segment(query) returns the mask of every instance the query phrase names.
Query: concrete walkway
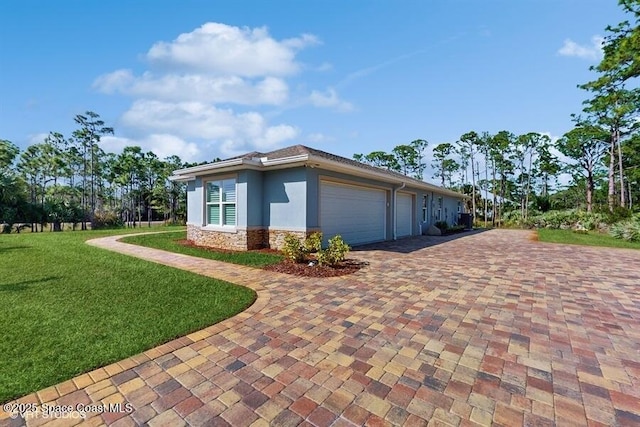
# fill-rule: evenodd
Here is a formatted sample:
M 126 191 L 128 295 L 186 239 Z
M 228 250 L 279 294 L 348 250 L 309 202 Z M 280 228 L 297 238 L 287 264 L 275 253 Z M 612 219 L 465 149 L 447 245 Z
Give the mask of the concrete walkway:
M 544 244 L 530 240 L 531 232 L 497 230 L 454 238 L 422 237 L 355 250 L 350 255 L 370 265 L 354 275 L 329 279 L 305 279 L 119 243 L 120 236 L 93 240 L 89 244 L 251 287 L 258 292 L 258 301 L 245 312 L 206 329 L 20 399 L 19 403 L 71 405 L 116 404 L 101 414 L 89 406 L 86 419 L 70 416 L 61 420 L 34 416 L 27 424 L 150 425 L 314 426 L 381 425 L 640 425 L 640 251 Z M 0 411 L 0 424 L 23 425 L 23 419 L 10 420 Z

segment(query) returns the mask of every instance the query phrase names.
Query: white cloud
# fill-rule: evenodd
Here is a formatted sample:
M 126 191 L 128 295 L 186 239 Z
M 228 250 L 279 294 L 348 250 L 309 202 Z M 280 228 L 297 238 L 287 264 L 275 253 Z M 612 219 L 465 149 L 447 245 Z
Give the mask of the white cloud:
M 165 65 L 205 71 L 221 75 L 234 75 L 252 77 L 268 75 L 275 76 L 282 76 L 294 74 L 301 68 L 295 60 L 295 52 L 310 45 L 317 44 L 318 40 L 315 36 L 306 34 L 301 37 L 278 41 L 270 36 L 266 27 L 254 28 L 241 28 L 218 23 L 206 23 L 192 32 L 180 34 L 173 42 L 159 42 L 153 45 L 147 54 L 147 59 L 153 63 Z
M 29 135 L 28 139 L 29 145 L 33 145 L 43 143 L 45 140 L 49 135 L 48 133 L 36 133 L 38 134 L 33 134 Z
M 180 157 L 182 161 L 191 162 L 201 160 L 203 154 L 196 143 L 192 142 L 188 142 L 178 137 L 168 134 L 151 134 L 140 139 L 134 139 L 111 136 L 105 136 L 101 138 L 101 146 L 108 152 L 121 153 L 124 148 L 128 146 L 140 146 L 143 152 L 151 151 L 161 159 L 174 155 Z
M 189 32 L 181 34 L 172 41 L 161 41 L 153 44 L 144 57 L 149 68 L 139 73 L 126 68 L 116 70 L 97 77 L 92 85 L 94 89 L 103 93 L 130 96 L 133 100 L 130 108 L 120 116 L 118 131 L 125 132 L 126 137 L 106 139 L 111 146 L 120 150 L 127 145 L 138 145 L 159 155 L 177 154 L 185 160 L 199 160 L 230 156 L 253 150 L 264 151 L 274 149 L 300 136 L 300 129 L 286 123 L 270 123 L 260 106 L 295 107 L 307 105 L 344 111 L 351 111 L 354 106 L 340 98 L 334 89 L 301 93 L 295 92 L 295 99 L 290 99 L 289 79 L 305 71 L 317 71 L 300 63 L 296 57 L 301 50 L 319 43 L 317 36 L 305 34 L 292 38 L 277 40 L 271 36 L 266 28 L 237 27 L 219 23 L 207 23 Z M 324 62 L 318 70 L 324 71 L 330 69 L 330 64 Z
M 288 99 L 288 87 L 284 80 L 274 77 L 267 77 L 255 83 L 237 76 L 212 76 L 201 74 L 168 74 L 157 76 L 148 71 L 139 77 L 134 77 L 129 70 L 119 70 L 100 76 L 94 82 L 94 88 L 105 93 L 119 92 L 127 95 L 171 101 L 193 101 L 217 103 L 233 103 L 243 105 L 280 105 Z
M 121 69 L 110 73 L 102 75 L 95 79 L 92 87 L 104 93 L 111 94 L 117 92 L 123 92 L 124 89 L 132 85 L 135 79 L 131 70 L 127 69 Z
M 154 100 L 140 100 L 135 102 L 129 110 L 122 117 L 123 124 L 144 131 L 165 133 L 187 139 L 195 139 L 203 141 L 217 141 L 221 143 L 222 154 L 226 156 L 237 154 L 243 151 L 272 149 L 281 143 L 295 138 L 300 133 L 295 127 L 285 124 L 270 126 L 262 115 L 256 112 L 235 113 L 232 109 L 221 109 L 211 105 L 197 102 L 170 103 Z
M 333 141 L 333 138 L 327 136 L 321 133 L 312 133 L 306 136 L 306 141 L 310 142 L 311 143 L 317 143 L 324 142 Z
M 600 36 L 596 35 L 592 37 L 590 45 L 581 45 L 570 39 L 565 39 L 562 47 L 558 51 L 557 53 L 562 56 L 576 57 L 589 60 L 597 60 L 602 58 L 604 38 Z
M 316 66 L 316 71 L 320 72 L 324 72 L 329 71 L 333 69 L 333 65 L 332 64 L 327 62 L 323 62 L 322 64 L 317 67 Z
M 309 96 L 309 100 L 311 104 L 317 107 L 328 108 L 333 108 L 339 111 L 344 112 L 352 111 L 354 109 L 352 104 L 348 102 L 344 101 L 340 99 L 337 93 L 333 88 L 329 88 L 326 92 L 322 92 L 314 90 Z

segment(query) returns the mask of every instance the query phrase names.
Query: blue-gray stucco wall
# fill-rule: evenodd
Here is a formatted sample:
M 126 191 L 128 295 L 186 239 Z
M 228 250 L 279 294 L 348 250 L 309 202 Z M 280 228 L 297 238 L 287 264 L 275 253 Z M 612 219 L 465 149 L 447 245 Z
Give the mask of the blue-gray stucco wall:
M 262 190 L 263 194 L 262 219 L 263 226 L 283 230 L 306 230 L 307 226 L 307 168 L 300 167 L 298 168 L 286 169 L 264 172 Z
M 268 171 L 245 170 L 235 174 L 237 181 L 237 227 L 267 227 L 284 230 L 307 230 L 320 228 L 319 208 L 320 198 L 320 179 L 333 179 L 339 182 L 372 185 L 387 190 L 387 227 L 386 234 L 390 239 L 393 235 L 393 219 L 392 198 L 394 186 L 392 184 L 316 168 L 300 167 L 296 168 Z M 411 193 L 414 197 L 413 233 L 417 234 L 436 221 L 437 197 L 443 197 L 442 219 L 451 224 L 457 223 L 459 197 L 443 195 L 406 186 L 401 191 Z M 189 224 L 203 225 L 204 181 L 231 175 L 225 174 L 197 178 L 187 183 L 187 220 Z M 427 195 L 427 220 L 423 222 L 423 195 Z
M 202 178 L 197 178 L 193 181 L 189 181 L 187 184 L 187 224 L 201 225 L 203 222 L 203 205 L 202 207 L 203 199 L 203 195 Z
M 251 227 L 263 227 L 263 172 L 252 170 L 247 170 L 238 172 L 238 184 L 242 183 L 244 196 L 244 203 L 246 203 L 246 209 L 238 212 L 238 221 L 242 226 Z M 242 222 L 239 220 L 242 214 Z

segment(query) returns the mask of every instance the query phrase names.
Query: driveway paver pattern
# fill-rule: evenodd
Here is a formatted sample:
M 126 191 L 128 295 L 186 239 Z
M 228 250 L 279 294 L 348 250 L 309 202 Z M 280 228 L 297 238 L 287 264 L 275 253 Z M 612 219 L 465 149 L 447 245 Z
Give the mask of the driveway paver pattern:
M 537 425 L 640 425 L 640 251 L 548 244 L 532 241 L 529 231 L 495 230 L 452 238 L 420 237 L 356 249 L 350 255 L 370 265 L 353 275 L 327 279 L 305 279 L 119 243 L 116 237 L 93 240 L 91 244 L 251 287 L 258 292 L 258 301 L 246 311 L 230 319 L 125 360 L 19 399 L 21 403 L 72 405 L 97 403 L 116 404 L 103 413 L 88 412 L 86 420 L 30 418 L 28 425 L 83 423 L 90 425 L 190 425 L 273 426 L 430 425 Z M 5 413 L 3 423 L 22 425 L 23 419 L 8 420 Z

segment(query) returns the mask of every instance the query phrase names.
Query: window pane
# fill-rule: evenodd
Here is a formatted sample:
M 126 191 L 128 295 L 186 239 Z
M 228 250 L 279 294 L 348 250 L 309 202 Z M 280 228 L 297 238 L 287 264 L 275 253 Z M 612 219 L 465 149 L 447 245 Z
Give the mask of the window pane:
M 219 184 L 221 184 L 217 181 L 215 182 L 208 182 L 207 185 L 207 202 L 219 202 L 220 200 L 220 188 Z
M 236 197 L 235 180 L 224 180 L 223 182 L 222 180 L 223 201 L 226 202 L 234 202 L 236 201 Z
M 221 224 L 220 223 L 220 205 L 218 204 L 214 204 L 212 205 L 208 205 L 207 208 L 208 211 L 207 216 L 208 220 L 208 224 L 217 225 Z
M 235 205 L 229 204 L 230 205 L 225 204 L 224 207 L 224 225 L 235 225 L 236 223 L 236 207 Z

